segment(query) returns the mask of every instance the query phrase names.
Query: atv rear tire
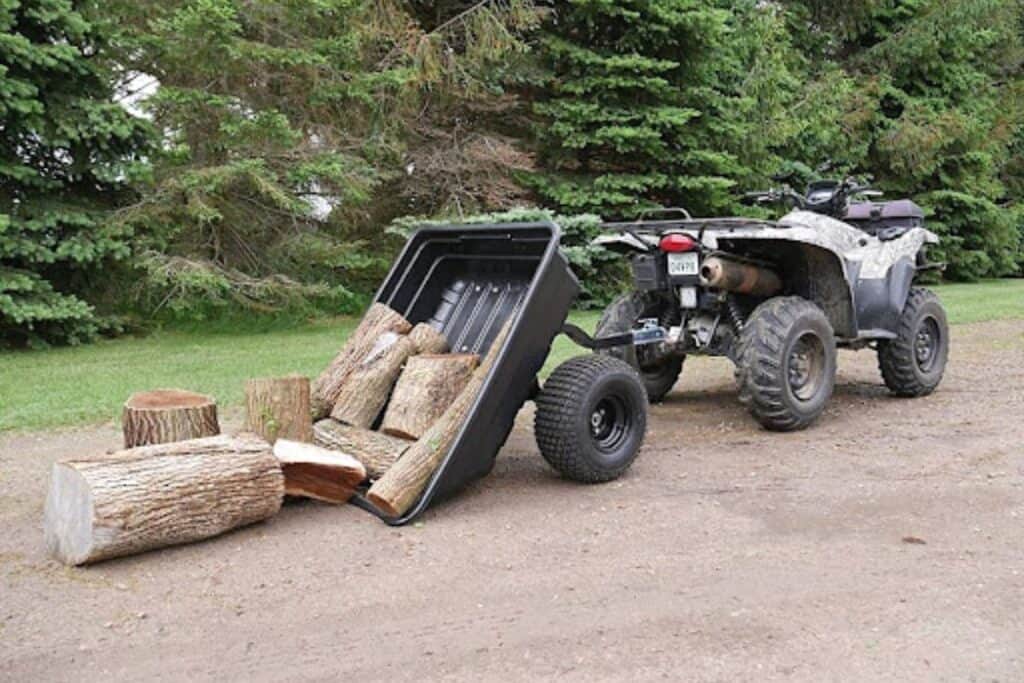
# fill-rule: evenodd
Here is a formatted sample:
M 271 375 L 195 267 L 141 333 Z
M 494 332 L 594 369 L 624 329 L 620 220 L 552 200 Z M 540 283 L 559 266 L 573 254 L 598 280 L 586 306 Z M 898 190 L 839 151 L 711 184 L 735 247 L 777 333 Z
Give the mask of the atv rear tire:
M 924 288 L 914 287 L 910 291 L 897 327 L 897 339 L 880 341 L 878 347 L 879 366 L 884 382 L 893 394 L 902 397 L 920 397 L 932 393 L 941 382 L 948 357 L 949 345 L 949 331 L 945 311 L 935 294 Z
M 550 465 L 568 479 L 585 483 L 599 483 L 614 480 L 627 470 L 635 459 L 645 436 L 647 403 L 643 385 L 635 370 L 623 361 L 603 355 L 591 355 L 573 358 L 559 366 L 545 383 L 536 400 L 535 436 L 540 452 Z
M 660 402 L 674 386 L 681 372 L 684 358 L 679 356 L 665 357 L 652 362 L 644 362 L 645 350 L 632 346 L 624 346 L 604 350 L 599 353 L 614 357 L 629 363 L 639 374 L 644 385 L 648 399 L 652 403 Z M 598 323 L 595 335 L 599 337 L 620 334 L 631 331 L 637 327 L 637 321 L 644 318 L 654 318 L 664 322 L 666 305 L 655 297 L 635 292 L 619 296 L 609 304 Z
M 819 417 L 832 394 L 835 380 L 837 351 L 833 330 L 822 310 L 808 300 L 798 297 L 777 297 L 762 303 L 750 314 L 740 337 L 736 374 L 741 401 L 764 428 L 776 431 L 791 431 L 806 428 Z

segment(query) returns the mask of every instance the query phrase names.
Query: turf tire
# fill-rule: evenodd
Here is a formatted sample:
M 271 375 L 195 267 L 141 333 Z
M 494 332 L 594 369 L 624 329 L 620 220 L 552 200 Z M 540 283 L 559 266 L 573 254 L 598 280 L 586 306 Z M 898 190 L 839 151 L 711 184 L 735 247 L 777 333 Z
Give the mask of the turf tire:
M 634 369 L 624 361 L 604 355 L 590 355 L 573 358 L 560 365 L 547 380 L 536 400 L 534 434 L 541 454 L 552 467 L 569 480 L 585 483 L 600 483 L 617 479 L 629 468 L 637 456 L 645 435 L 647 403 L 643 383 Z M 594 423 L 598 414 L 608 416 L 609 425 Z

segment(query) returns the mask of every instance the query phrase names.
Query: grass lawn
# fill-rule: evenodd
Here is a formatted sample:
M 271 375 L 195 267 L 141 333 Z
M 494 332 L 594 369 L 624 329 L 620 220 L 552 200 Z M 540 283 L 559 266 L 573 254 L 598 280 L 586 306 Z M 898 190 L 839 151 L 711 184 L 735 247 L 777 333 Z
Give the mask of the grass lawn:
M 145 337 L 103 341 L 92 345 L 35 352 L 0 352 L 0 431 L 15 429 L 36 429 L 118 419 L 122 403 L 132 392 L 159 387 L 179 387 L 214 395 L 222 407 L 241 404 L 244 379 L 254 376 L 273 376 L 295 373 L 315 376 L 333 356 L 357 322 L 349 317 L 292 328 L 256 332 L 160 331 Z M 949 311 L 951 322 L 958 324 L 1004 318 L 1024 318 L 1024 280 L 1004 280 L 965 285 L 944 285 L 936 288 Z M 555 343 L 544 372 L 581 351 L 561 335 Z M 574 312 L 570 320 L 588 330 L 593 330 L 599 316 L 597 312 Z

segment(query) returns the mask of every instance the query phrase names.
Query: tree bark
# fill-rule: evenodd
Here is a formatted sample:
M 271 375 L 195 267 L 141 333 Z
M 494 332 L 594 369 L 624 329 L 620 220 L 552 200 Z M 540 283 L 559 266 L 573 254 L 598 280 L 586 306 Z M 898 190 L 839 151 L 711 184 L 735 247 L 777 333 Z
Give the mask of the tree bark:
M 366 469 L 360 462 L 348 454 L 319 447 L 311 444 L 281 439 L 275 443 L 273 451 L 281 465 L 284 476 L 285 494 L 306 497 L 330 503 L 340 504 L 349 500 L 357 488 L 366 478 Z
M 332 418 L 353 426 L 364 428 L 372 427 L 381 413 L 406 360 L 417 353 L 436 353 L 445 349 L 448 345 L 443 336 L 428 325 L 420 324 L 415 327 L 407 337 L 401 337 L 393 333 L 382 335 L 375 346 L 350 374 L 339 391 L 331 413 Z
M 136 448 L 85 459 L 68 460 L 54 464 L 44 515 L 45 540 L 51 555 L 68 564 L 83 564 L 211 537 L 234 528 L 269 518 L 280 509 L 284 493 L 284 476 L 270 446 L 256 436 L 243 434 L 237 437 L 221 436 Z
M 442 416 L 445 410 L 458 396 L 469 381 L 479 361 L 479 356 L 472 354 L 429 354 L 414 356 L 408 359 L 396 385 L 382 423 L 381 431 L 392 436 L 415 440 L 422 436 L 431 425 Z
M 495 339 L 482 363 L 477 367 L 468 383 L 456 399 L 422 437 L 412 445 L 390 469 L 372 485 L 367 495 L 368 500 L 386 515 L 397 517 L 406 513 L 420 497 L 428 482 L 447 454 L 499 356 L 511 328 L 511 321 L 507 321 Z
M 125 448 L 174 442 L 217 435 L 220 431 L 217 415 L 217 407 L 213 398 L 201 394 L 175 389 L 164 389 L 133 394 L 124 405 L 122 419 Z
M 370 479 L 375 480 L 384 474 L 413 443 L 373 431 L 344 425 L 332 419 L 318 421 L 314 426 L 314 444 L 351 455 L 363 464 Z
M 412 326 L 405 318 L 384 304 L 375 303 L 369 309 L 342 349 L 312 385 L 311 408 L 313 420 L 321 419 L 329 414 L 337 398 L 338 393 L 351 372 L 370 352 L 381 336 L 388 333 L 403 335 L 409 332 Z
M 245 427 L 246 431 L 256 433 L 273 445 L 278 438 L 308 443 L 312 442 L 312 425 L 310 405 L 310 381 L 306 377 L 295 375 L 281 378 L 260 378 L 247 380 L 245 389 L 247 412 Z

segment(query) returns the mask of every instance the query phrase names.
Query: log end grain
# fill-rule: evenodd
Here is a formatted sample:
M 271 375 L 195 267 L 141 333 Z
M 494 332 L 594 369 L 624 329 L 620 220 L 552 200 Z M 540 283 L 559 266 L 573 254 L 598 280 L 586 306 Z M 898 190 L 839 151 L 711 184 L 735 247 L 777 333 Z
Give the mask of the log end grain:
M 44 509 L 44 540 L 48 553 L 65 564 L 76 565 L 83 563 L 93 552 L 93 508 L 92 493 L 85 479 L 75 470 L 61 463 L 55 463 L 52 469 L 49 489 Z

